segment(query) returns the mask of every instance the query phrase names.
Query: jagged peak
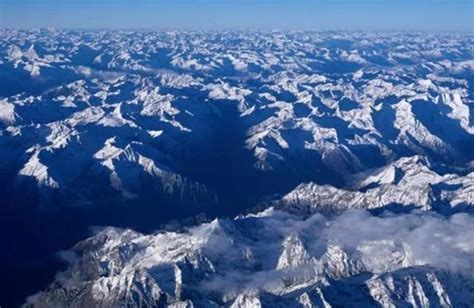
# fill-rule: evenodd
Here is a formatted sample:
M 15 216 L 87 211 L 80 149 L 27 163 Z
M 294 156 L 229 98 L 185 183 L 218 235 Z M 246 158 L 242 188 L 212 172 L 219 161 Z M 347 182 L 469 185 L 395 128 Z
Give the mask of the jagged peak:
M 305 247 L 299 236 L 295 234 L 292 234 L 285 239 L 282 243 L 283 249 L 280 256 L 278 260 L 277 269 L 283 269 L 283 268 L 299 266 L 305 263 L 307 263 L 311 260 L 311 256 L 307 252 Z

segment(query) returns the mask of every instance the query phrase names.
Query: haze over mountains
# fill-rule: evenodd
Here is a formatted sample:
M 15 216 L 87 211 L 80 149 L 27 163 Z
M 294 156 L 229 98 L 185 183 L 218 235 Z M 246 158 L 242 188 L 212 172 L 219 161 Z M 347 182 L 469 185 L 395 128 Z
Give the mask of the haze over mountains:
M 13 235 L 6 240 L 10 250 L 1 253 L 2 291 L 6 306 L 27 302 L 37 306 L 172 306 L 176 307 L 227 306 L 239 307 L 270 306 L 322 307 L 337 306 L 441 306 L 468 307 L 474 300 L 474 218 L 474 78 L 473 35 L 393 32 L 229 31 L 186 32 L 122 31 L 65 31 L 53 30 L 0 30 L 0 162 L 2 233 Z M 61 268 L 54 256 L 59 250 L 69 265 Z M 112 226 L 91 234 L 92 226 Z

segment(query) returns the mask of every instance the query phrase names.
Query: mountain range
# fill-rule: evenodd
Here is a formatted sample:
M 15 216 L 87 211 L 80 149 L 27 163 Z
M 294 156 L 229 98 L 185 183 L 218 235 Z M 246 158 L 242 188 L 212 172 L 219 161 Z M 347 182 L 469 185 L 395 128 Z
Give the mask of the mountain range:
M 0 196 L 1 232 L 13 235 L 5 241 L 9 249 L 0 253 L 2 285 L 0 304 L 45 307 L 135 307 L 154 306 L 187 307 L 220 306 L 243 307 L 326 307 L 355 306 L 398 307 L 469 307 L 474 301 L 474 220 L 474 34 L 444 33 L 309 31 L 81 31 L 46 29 L 21 30 L 1 29 L 0 36 Z

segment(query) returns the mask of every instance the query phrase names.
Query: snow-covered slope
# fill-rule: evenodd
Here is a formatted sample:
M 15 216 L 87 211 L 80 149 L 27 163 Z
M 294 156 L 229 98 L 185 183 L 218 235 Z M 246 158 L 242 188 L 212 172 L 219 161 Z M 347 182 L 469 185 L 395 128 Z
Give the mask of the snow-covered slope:
M 474 264 L 474 248 L 471 239 L 474 234 L 474 219 L 467 214 L 457 214 L 448 219 L 435 215 L 416 213 L 397 216 L 375 217 L 364 211 L 351 211 L 331 220 L 319 215 L 311 216 L 305 219 L 269 209 L 264 212 L 231 220 L 220 219 L 179 232 L 162 232 L 145 236 L 134 231 L 109 228 L 78 244 L 70 251 L 63 253 L 71 263 L 67 271 L 60 274 L 47 290 L 28 299 L 29 303 L 39 307 L 110 307 L 122 306 L 219 307 L 268 307 L 281 306 L 292 307 L 373 306 L 394 307 L 407 306 L 468 307 L 474 301 L 474 277 L 472 271 Z
M 432 170 L 433 166 L 427 159 L 418 156 L 401 159 L 381 168 L 353 176 L 349 182 L 353 183 L 354 187 L 345 188 L 338 188 L 328 185 L 320 185 L 313 183 L 302 183 L 292 191 L 276 201 L 270 203 L 277 208 L 302 215 L 315 213 L 336 214 L 349 209 L 370 209 L 385 208 L 406 207 L 405 212 L 413 208 L 419 208 L 426 211 L 431 210 L 447 213 L 474 207 L 474 172 L 467 173 L 462 176 L 454 174 L 447 174 L 441 175 Z

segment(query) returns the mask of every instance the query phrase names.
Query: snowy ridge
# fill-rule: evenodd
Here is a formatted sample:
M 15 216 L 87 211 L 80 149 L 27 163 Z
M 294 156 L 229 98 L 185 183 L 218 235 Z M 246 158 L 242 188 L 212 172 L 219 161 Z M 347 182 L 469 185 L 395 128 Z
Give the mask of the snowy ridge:
M 331 307 L 350 302 L 366 306 L 381 305 L 385 307 L 405 305 L 421 306 L 466 307 L 472 302 L 474 247 L 470 239 L 474 232 L 474 219 L 467 214 L 457 214 L 448 219 L 435 215 L 428 216 L 417 213 L 383 217 L 374 217 L 364 211 L 351 211 L 331 220 L 316 214 L 305 219 L 269 209 L 259 214 L 228 220 L 219 219 L 181 232 L 162 232 L 150 235 L 144 235 L 128 230 L 106 229 L 95 236 L 78 244 L 67 254 L 72 263 L 67 271 L 60 274 L 47 290 L 30 298 L 30 303 L 38 307 L 67 305 L 72 307 L 91 306 L 146 306 L 167 305 L 171 307 L 191 306 L 268 307 L 278 304 L 293 307 Z
M 448 174 L 440 175 L 430 169 L 431 165 L 427 160 L 419 156 L 403 158 L 385 167 L 373 171 L 355 175 L 351 180 L 356 186 L 351 188 L 345 189 L 336 188 L 328 185 L 320 185 L 313 183 L 301 184 L 292 191 L 273 203 L 276 208 L 294 213 L 303 214 L 321 213 L 331 215 L 350 209 L 374 209 L 393 206 L 414 207 L 427 211 L 431 210 L 449 212 L 462 207 L 474 207 L 474 171 L 461 177 L 455 174 Z

